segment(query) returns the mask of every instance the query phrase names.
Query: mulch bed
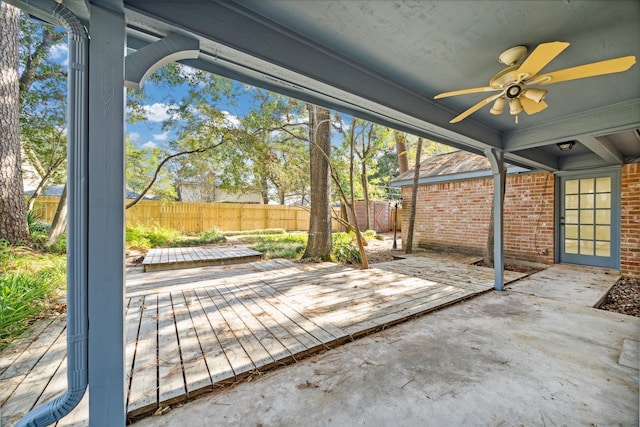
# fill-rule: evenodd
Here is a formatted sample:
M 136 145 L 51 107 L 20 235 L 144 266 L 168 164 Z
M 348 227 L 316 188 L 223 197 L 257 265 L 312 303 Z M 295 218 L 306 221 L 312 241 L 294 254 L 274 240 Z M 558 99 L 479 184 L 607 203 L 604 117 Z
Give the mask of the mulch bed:
M 625 278 L 623 277 L 617 281 L 608 294 L 605 300 L 600 306 L 599 308 L 604 310 L 640 317 L 640 278 Z

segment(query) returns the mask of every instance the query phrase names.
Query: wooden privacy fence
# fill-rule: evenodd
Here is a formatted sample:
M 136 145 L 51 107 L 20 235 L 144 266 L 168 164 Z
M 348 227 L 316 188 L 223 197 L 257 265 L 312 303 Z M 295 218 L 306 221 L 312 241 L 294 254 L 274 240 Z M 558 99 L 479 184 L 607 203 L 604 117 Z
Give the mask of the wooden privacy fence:
M 180 202 L 166 203 L 153 200 L 142 200 L 131 208 L 126 210 L 126 225 L 131 226 L 164 227 L 178 230 L 184 233 L 195 233 L 215 228 L 221 231 L 239 231 L 275 228 L 282 228 L 289 231 L 307 231 L 309 227 L 309 212 L 303 208 L 294 206 L 251 204 L 220 203 Z M 59 197 L 47 196 L 41 196 L 36 199 L 34 209 L 44 221 L 50 223 L 54 216 Z M 335 231 L 341 230 L 341 226 L 338 221 L 333 220 L 332 226 Z M 394 228 L 391 222 L 390 230 Z

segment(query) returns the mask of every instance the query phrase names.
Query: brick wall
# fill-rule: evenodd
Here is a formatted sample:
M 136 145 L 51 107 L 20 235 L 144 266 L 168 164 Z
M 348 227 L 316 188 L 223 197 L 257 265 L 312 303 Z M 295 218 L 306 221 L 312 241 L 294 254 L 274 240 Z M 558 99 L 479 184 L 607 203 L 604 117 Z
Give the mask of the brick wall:
M 622 167 L 621 180 L 621 269 L 621 273 L 627 276 L 640 277 L 640 163 L 626 164 Z
M 425 185 L 419 187 L 414 234 L 414 246 L 482 255 L 486 247 L 491 209 L 493 189 L 492 178 Z M 507 257 L 522 260 L 549 263 L 553 263 L 554 255 L 554 179 L 551 173 L 508 176 L 505 197 L 505 252 Z M 411 188 L 406 186 L 403 190 L 403 241 L 405 241 L 411 202 Z M 546 249 L 546 255 L 541 254 Z

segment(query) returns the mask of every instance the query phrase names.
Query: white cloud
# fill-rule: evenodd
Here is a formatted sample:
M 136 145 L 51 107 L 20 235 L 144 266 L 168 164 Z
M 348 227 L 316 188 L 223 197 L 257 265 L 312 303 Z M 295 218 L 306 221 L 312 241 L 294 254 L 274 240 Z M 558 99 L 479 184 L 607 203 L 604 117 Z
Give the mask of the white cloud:
M 166 111 L 174 106 L 170 104 L 160 103 L 154 103 L 154 104 L 142 106 L 148 121 L 155 122 L 161 122 L 172 118 L 171 114 Z
M 149 141 L 142 145 L 143 148 L 154 148 L 158 146 L 154 143 L 155 142 L 150 141 Z
M 132 142 L 136 142 L 140 140 L 140 134 L 137 132 L 128 132 L 127 135 Z
M 165 132 L 158 134 L 153 134 L 153 139 L 156 141 L 166 141 L 168 137 L 168 131 L 165 131 Z
M 58 62 L 63 66 L 68 66 L 68 44 L 58 44 L 60 45 L 55 45 L 51 47 L 50 52 L 51 57 L 54 61 Z
M 241 124 L 239 117 L 235 115 L 233 115 L 227 111 L 221 111 L 224 116 L 225 125 L 226 124 L 236 128 L 239 128 Z

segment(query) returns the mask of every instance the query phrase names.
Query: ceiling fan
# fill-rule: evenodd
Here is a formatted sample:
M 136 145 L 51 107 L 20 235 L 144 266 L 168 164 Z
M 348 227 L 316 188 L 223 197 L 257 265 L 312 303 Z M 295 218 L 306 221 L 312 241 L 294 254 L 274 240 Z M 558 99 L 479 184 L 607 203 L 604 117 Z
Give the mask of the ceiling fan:
M 447 92 L 436 95 L 435 99 L 474 93 L 499 91 L 499 93 L 486 98 L 451 120 L 450 123 L 457 123 L 492 102 L 491 114 L 501 115 L 508 100 L 510 113 L 518 124 L 518 115 L 523 111 L 529 115 L 537 113 L 549 106 L 543 101 L 548 91 L 530 86 L 542 86 L 572 80 L 627 71 L 636 61 L 635 56 L 626 56 L 593 63 L 542 74 L 537 74 L 559 54 L 571 44 L 557 41 L 539 44 L 521 65 L 516 65 L 526 54 L 528 49 L 524 46 L 518 46 L 508 49 L 499 56 L 499 61 L 508 67 L 496 74 L 490 81 L 488 86 Z

